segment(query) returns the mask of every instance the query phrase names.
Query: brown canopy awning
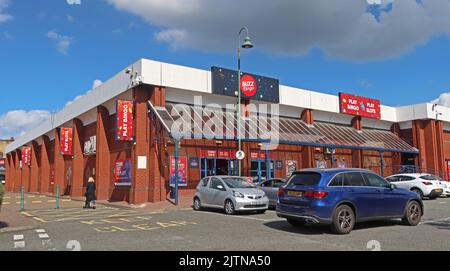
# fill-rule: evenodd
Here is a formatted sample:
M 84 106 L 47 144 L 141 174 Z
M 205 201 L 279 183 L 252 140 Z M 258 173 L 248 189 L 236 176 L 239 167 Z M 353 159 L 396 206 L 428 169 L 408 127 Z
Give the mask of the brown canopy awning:
M 350 126 L 319 122 L 309 125 L 300 119 L 252 114 L 252 117 L 241 119 L 240 140 L 250 141 L 269 142 L 271 138 L 277 138 L 279 144 L 291 144 L 309 146 L 370 150 L 384 152 L 418 153 L 417 149 L 411 146 L 392 132 L 385 130 L 367 129 L 357 130 Z M 194 138 L 221 139 L 228 139 L 233 140 L 237 139 L 238 130 L 236 113 L 222 108 L 202 108 L 189 105 L 168 103 L 165 107 L 155 107 L 149 102 L 150 109 L 159 119 L 165 128 L 173 138 L 180 139 Z M 186 126 L 180 125 L 187 122 Z

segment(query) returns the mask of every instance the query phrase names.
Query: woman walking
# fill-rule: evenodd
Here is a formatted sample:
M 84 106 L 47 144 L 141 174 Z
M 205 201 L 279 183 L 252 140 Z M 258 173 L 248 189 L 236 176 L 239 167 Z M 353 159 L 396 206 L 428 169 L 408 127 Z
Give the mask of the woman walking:
M 95 193 L 96 185 L 95 187 L 95 182 L 93 177 L 89 177 L 87 187 L 85 195 L 86 198 L 85 205 L 83 208 L 91 208 L 91 201 L 92 203 L 92 208 L 95 209 L 95 199 L 96 201 Z

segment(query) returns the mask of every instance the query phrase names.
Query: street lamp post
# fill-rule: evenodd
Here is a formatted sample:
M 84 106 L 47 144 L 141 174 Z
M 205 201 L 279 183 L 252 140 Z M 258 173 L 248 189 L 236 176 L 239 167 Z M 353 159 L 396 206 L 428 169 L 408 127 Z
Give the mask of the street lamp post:
M 253 47 L 253 45 L 249 36 L 249 32 L 247 28 L 248 27 L 242 27 L 239 32 L 238 35 L 238 52 L 237 50 L 238 56 L 238 109 L 238 114 L 237 118 L 238 122 L 237 127 L 238 125 L 238 132 L 237 136 L 238 142 L 238 151 L 241 151 L 241 74 L 240 55 L 241 47 L 245 49 L 249 49 Z M 241 35 L 244 30 L 246 32 L 246 36 L 243 44 L 241 46 Z M 238 176 L 241 176 L 241 161 L 242 160 L 238 159 Z

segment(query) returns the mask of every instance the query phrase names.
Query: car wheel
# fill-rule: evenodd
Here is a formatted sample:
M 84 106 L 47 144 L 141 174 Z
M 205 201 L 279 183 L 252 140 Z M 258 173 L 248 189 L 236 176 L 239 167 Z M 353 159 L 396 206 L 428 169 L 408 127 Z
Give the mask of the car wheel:
M 422 191 L 421 190 L 417 188 L 413 188 L 412 190 L 411 188 L 411 191 L 416 193 L 421 197 L 419 198 L 423 199 L 423 195 L 424 196 Z
M 226 214 L 231 215 L 235 214 L 235 210 L 233 202 L 231 200 L 227 200 L 225 203 L 224 208 Z
M 412 201 L 410 202 L 409 202 L 406 209 L 405 214 L 402 220 L 404 224 L 410 226 L 414 226 L 418 225 L 421 219 L 423 213 L 421 205 L 416 201 Z
M 197 196 L 194 200 L 193 207 L 193 209 L 197 211 L 201 210 L 201 202 L 199 198 Z
M 331 228 L 334 233 L 341 234 L 347 234 L 351 232 L 354 227 L 355 223 L 355 215 L 351 207 L 347 205 L 342 205 L 338 207 L 337 207 L 333 214 L 333 216 Z
M 303 221 L 295 220 L 291 219 L 287 219 L 287 222 L 291 225 L 296 227 L 300 227 L 305 225 L 306 223 Z

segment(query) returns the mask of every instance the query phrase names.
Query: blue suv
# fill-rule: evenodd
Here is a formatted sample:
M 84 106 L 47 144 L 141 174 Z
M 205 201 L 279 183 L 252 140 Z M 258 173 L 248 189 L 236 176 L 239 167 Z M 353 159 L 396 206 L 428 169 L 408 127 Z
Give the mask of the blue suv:
M 424 212 L 422 200 L 416 193 L 406 190 L 397 188 L 378 175 L 368 170 L 358 169 L 307 169 L 299 171 L 295 171 L 289 179 L 286 185 L 278 190 L 278 199 L 276 211 L 278 216 L 285 218 L 291 225 L 300 226 L 307 224 L 323 224 L 330 225 L 333 232 L 340 234 L 347 234 L 352 230 L 356 222 L 395 218 L 401 218 L 404 224 L 412 226 L 418 225 Z

